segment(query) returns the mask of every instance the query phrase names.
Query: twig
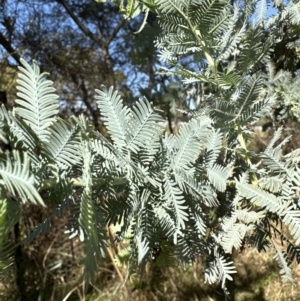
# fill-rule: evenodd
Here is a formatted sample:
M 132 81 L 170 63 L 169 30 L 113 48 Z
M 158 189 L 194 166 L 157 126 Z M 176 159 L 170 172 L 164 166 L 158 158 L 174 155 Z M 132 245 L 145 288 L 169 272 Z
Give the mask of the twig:
M 80 285 L 75 286 L 70 292 L 69 290 L 69 292 L 62 301 L 66 301 L 72 293 L 78 289 Z

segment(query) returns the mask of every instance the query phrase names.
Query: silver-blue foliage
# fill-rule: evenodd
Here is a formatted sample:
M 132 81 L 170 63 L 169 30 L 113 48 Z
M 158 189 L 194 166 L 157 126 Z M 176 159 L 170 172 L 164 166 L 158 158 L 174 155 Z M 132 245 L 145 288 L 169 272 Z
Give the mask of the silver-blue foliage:
M 162 59 L 173 67 L 165 72 L 169 75 L 179 75 L 186 84 L 200 83 L 208 86 L 211 94 L 202 96 L 202 106 L 188 113 L 189 121 L 181 126 L 177 134 L 164 133 L 164 120 L 145 98 L 141 99 L 132 107 L 127 107 L 113 87 L 96 90 L 95 98 L 108 133 L 107 138 L 92 129 L 86 116 L 71 117 L 69 123 L 57 117 L 58 99 L 51 84 L 34 61 L 32 67 L 23 60 L 17 83 L 18 94 L 17 105 L 10 113 L 2 106 L 0 112 L 0 139 L 18 150 L 2 152 L 0 156 L 0 200 L 1 204 L 0 243 L 1 269 L 11 264 L 8 259 L 11 250 L 5 243 L 5 232 L 16 220 L 9 217 L 25 202 L 46 204 L 54 197 L 58 206 L 53 214 L 62 215 L 66 209 L 71 211 L 67 232 L 72 238 L 78 236 L 85 246 L 85 256 L 82 261 L 87 279 L 93 280 L 99 259 L 105 255 L 109 243 L 107 227 L 115 231 L 116 242 L 127 242 L 118 256 L 119 263 L 126 254 L 129 275 L 140 268 L 142 272 L 147 264 L 175 265 L 193 263 L 198 255 L 206 262 L 205 279 L 209 284 L 220 280 L 223 289 L 236 271 L 228 254 L 248 246 L 263 251 L 273 251 L 284 281 L 293 281 L 290 265 L 293 260 L 300 262 L 300 212 L 299 197 L 300 175 L 299 171 L 300 149 L 282 155 L 282 148 L 288 139 L 278 143 L 282 133 L 281 127 L 276 130 L 273 138 L 262 153 L 248 152 L 246 142 L 252 125 L 261 118 L 272 114 L 275 108 L 282 105 L 286 110 L 281 118 L 299 118 L 298 86 L 299 76 L 283 71 L 276 72 L 270 58 L 274 41 L 271 33 L 278 21 L 285 21 L 295 25 L 300 22 L 299 3 L 290 2 L 281 14 L 267 20 L 266 11 L 268 5 L 279 5 L 282 1 L 245 1 L 243 12 L 238 5 L 231 6 L 227 0 L 168 0 L 138 1 L 130 0 L 125 11 L 126 17 L 132 17 L 144 9 L 158 13 L 161 30 L 156 43 Z M 48 231 L 51 223 L 49 217 L 32 232 L 25 241 L 29 242 L 37 235 Z M 290 231 L 291 239 L 287 238 L 276 225 L 279 221 Z M 285 244 L 285 249 L 279 248 L 274 238 L 278 233 Z M 190 69 L 183 64 L 185 58 L 192 58 L 194 63 Z M 40 191 L 47 191 L 48 199 L 41 199 Z

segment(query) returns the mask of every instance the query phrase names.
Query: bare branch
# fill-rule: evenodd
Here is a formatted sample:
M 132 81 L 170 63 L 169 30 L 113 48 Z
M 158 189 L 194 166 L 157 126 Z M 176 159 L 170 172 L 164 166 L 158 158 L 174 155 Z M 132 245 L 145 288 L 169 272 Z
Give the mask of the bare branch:
M 4 35 L 0 32 L 0 43 L 4 48 L 14 59 L 20 66 L 21 64 L 20 60 L 20 56 L 17 52 L 12 46 L 10 42 L 6 39 Z
M 125 20 L 122 16 L 122 18 L 119 23 L 117 27 L 116 27 L 111 35 L 105 43 L 107 47 L 109 46 L 112 41 L 113 41 L 120 30 L 124 25 L 125 24 Z
M 99 117 L 96 110 L 95 111 L 91 104 L 88 100 L 88 93 L 86 87 L 85 88 L 84 78 L 81 78 L 81 81 L 79 81 L 75 74 L 70 74 L 71 77 L 74 83 L 81 89 L 82 93 L 82 100 L 89 111 L 93 119 L 93 122 L 96 129 L 98 128 L 99 124 Z
M 86 35 L 92 40 L 100 46 L 103 46 L 103 41 L 100 39 L 87 28 L 79 19 L 73 12 L 73 11 L 66 1 L 64 0 L 56 0 L 57 2 L 63 6 L 69 15 L 77 25 L 82 32 Z

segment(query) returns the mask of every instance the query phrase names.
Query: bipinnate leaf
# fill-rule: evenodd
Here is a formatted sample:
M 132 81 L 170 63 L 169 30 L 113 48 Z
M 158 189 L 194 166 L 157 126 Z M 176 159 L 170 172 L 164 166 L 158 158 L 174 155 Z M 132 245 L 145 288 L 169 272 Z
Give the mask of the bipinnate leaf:
M 0 183 L 13 195 L 19 196 L 25 204 L 28 200 L 34 204 L 39 203 L 44 206 L 45 205 L 35 186 L 35 180 L 34 176 L 30 171 L 30 166 L 29 159 L 26 152 L 23 155 L 23 159 L 18 151 L 13 151 L 13 159 L 7 154 L 5 163 L 3 162 L 0 163 L 0 174 L 1 178 Z
M 41 141 L 46 142 L 49 140 L 50 133 L 49 128 L 55 121 L 55 116 L 59 110 L 58 96 L 54 94 L 55 90 L 52 86 L 52 82 L 50 80 L 46 80 L 47 73 L 40 73 L 40 69 L 36 61 L 33 61 L 33 68 L 23 59 L 20 60 L 24 67 L 19 67 L 20 72 L 18 75 L 17 84 L 17 90 L 18 90 L 16 102 L 19 106 L 15 110 L 17 115 L 24 119 L 36 134 Z

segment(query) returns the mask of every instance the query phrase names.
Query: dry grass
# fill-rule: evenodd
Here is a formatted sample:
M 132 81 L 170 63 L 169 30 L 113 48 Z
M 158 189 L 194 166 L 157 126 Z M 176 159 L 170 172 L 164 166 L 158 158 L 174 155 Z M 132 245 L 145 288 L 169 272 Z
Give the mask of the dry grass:
M 145 301 L 149 300 L 158 301 L 215 301 L 224 300 L 223 293 L 218 284 L 211 286 L 204 283 L 203 268 L 201 261 L 197 261 L 191 268 L 190 266 L 185 270 L 181 267 L 177 268 L 161 269 L 158 268 L 150 269 L 141 281 L 138 277 L 133 277 L 124 287 L 120 287 L 122 283 L 110 262 L 105 262 L 99 269 L 96 286 L 87 288 L 81 285 L 76 288 L 66 284 L 60 284 L 55 290 L 61 289 L 60 298 L 56 292 L 56 297 L 53 299 L 49 296 L 41 300 L 49 301 L 47 300 L 90 301 Z M 294 274 L 295 284 L 294 286 L 288 283 L 282 284 L 279 272 L 279 267 L 273 258 L 273 254 L 269 253 L 261 254 L 254 250 L 247 250 L 240 254 L 235 254 L 235 263 L 238 272 L 234 277 L 234 281 L 227 284 L 231 294 L 231 300 L 236 301 L 293 301 L 300 300 L 300 266 L 294 266 Z M 12 295 L 6 295 L 10 291 L 9 287 L 2 287 L 2 296 L 1 300 L 18 300 L 12 299 Z M 27 299 L 33 301 L 38 299 L 31 299 L 30 294 Z M 124 276 L 127 272 L 123 270 Z
M 127 300 L 140 301 L 152 300 L 157 301 L 215 301 L 224 300 L 223 293 L 218 284 L 211 286 L 204 283 L 202 262 L 198 261 L 193 267 L 189 267 L 185 270 L 182 268 L 162 270 L 158 269 L 152 270 L 145 275 L 141 281 L 138 279 L 132 279 L 127 283 L 126 288 L 121 288 L 114 294 L 117 287 L 121 284 L 116 274 L 108 281 L 101 283 L 101 276 L 99 279 L 99 285 L 89 294 L 85 296 L 85 301 L 123 301 Z M 228 282 L 228 286 L 231 296 L 231 300 L 238 301 L 293 301 L 300 300 L 300 266 L 294 266 L 294 273 L 295 285 L 287 283 L 283 284 L 279 274 L 279 267 L 273 258 L 273 254 L 269 253 L 261 254 L 254 250 L 247 250 L 240 254 L 236 254 L 235 262 L 238 272 L 234 277 L 234 282 Z

